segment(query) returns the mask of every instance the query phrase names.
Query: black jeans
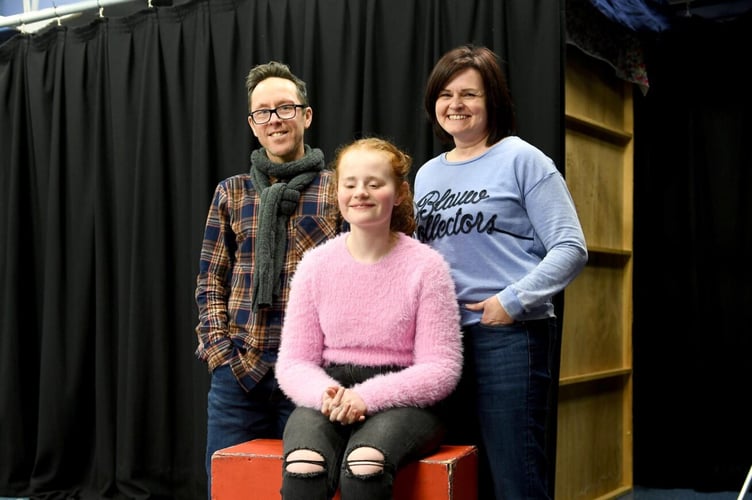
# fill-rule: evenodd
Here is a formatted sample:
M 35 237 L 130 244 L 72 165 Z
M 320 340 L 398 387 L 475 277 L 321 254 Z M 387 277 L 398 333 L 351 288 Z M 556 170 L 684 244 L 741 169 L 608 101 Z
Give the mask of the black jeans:
M 287 423 L 283 434 L 285 466 L 290 452 L 300 449 L 316 451 L 324 457 L 325 473 L 303 474 L 293 474 L 283 471 L 282 497 L 286 500 L 324 500 L 332 498 L 339 486 L 342 500 L 391 500 L 395 472 L 407 462 L 419 459 L 435 450 L 440 444 L 445 432 L 444 423 L 432 409 L 416 408 L 393 408 L 367 417 L 365 421 L 350 425 L 343 425 L 331 421 L 318 410 L 300 407 L 294 410 Z M 360 447 L 372 447 L 382 452 L 385 458 L 383 473 L 359 477 L 352 474 L 347 465 L 345 458 L 351 451 Z M 358 367 L 347 365 L 339 365 L 328 368 L 328 372 L 344 386 L 350 386 L 358 381 L 367 379 L 377 374 L 398 369 L 393 367 Z

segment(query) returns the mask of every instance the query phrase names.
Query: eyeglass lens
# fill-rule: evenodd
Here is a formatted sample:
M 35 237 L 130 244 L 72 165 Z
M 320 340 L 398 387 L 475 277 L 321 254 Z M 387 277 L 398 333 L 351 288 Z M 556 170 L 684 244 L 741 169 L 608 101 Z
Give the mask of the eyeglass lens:
M 288 120 L 294 118 L 296 115 L 298 107 L 305 107 L 302 105 L 290 104 L 286 104 L 273 109 L 262 109 L 255 111 L 250 114 L 255 124 L 264 124 L 270 121 L 272 113 L 276 114 L 281 120 Z

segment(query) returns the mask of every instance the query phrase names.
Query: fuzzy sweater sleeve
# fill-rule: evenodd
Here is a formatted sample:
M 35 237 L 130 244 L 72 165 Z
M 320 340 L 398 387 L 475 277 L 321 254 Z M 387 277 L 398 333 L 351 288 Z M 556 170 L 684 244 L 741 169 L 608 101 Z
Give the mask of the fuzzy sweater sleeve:
M 321 408 L 321 398 L 327 387 L 340 385 L 333 379 L 324 371 L 323 364 L 324 336 L 320 325 L 316 301 L 317 282 L 316 275 L 317 249 L 308 251 L 299 264 L 292 280 L 275 371 L 281 389 L 296 405 L 317 409 Z

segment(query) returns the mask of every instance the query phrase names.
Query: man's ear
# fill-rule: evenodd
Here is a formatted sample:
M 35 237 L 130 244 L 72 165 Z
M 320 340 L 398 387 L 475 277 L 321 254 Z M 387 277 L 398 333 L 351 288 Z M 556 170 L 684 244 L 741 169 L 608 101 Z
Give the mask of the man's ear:
M 305 129 L 309 128 L 312 122 L 312 117 L 313 111 L 311 107 L 307 107 L 304 109 L 305 115 Z
M 258 135 L 255 130 L 254 125 L 254 124 L 250 115 L 250 113 L 247 118 L 249 126 L 252 131 L 253 135 L 256 137 L 258 137 Z

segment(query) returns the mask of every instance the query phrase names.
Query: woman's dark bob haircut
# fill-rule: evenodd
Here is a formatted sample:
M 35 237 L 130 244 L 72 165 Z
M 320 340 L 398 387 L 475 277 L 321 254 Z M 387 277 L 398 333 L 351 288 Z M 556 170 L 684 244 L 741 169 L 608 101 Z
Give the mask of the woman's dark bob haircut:
M 446 87 L 447 83 L 459 73 L 470 68 L 477 70 L 480 74 L 483 82 L 489 134 L 485 145 L 490 146 L 507 136 L 516 134 L 516 120 L 512 102 L 506 79 L 500 65 L 498 56 L 488 48 L 471 44 L 465 44 L 449 51 L 440 58 L 434 67 L 428 79 L 424 99 L 424 108 L 435 133 L 443 144 L 453 144 L 453 137 L 441 127 L 436 116 L 435 105 L 439 95 Z

